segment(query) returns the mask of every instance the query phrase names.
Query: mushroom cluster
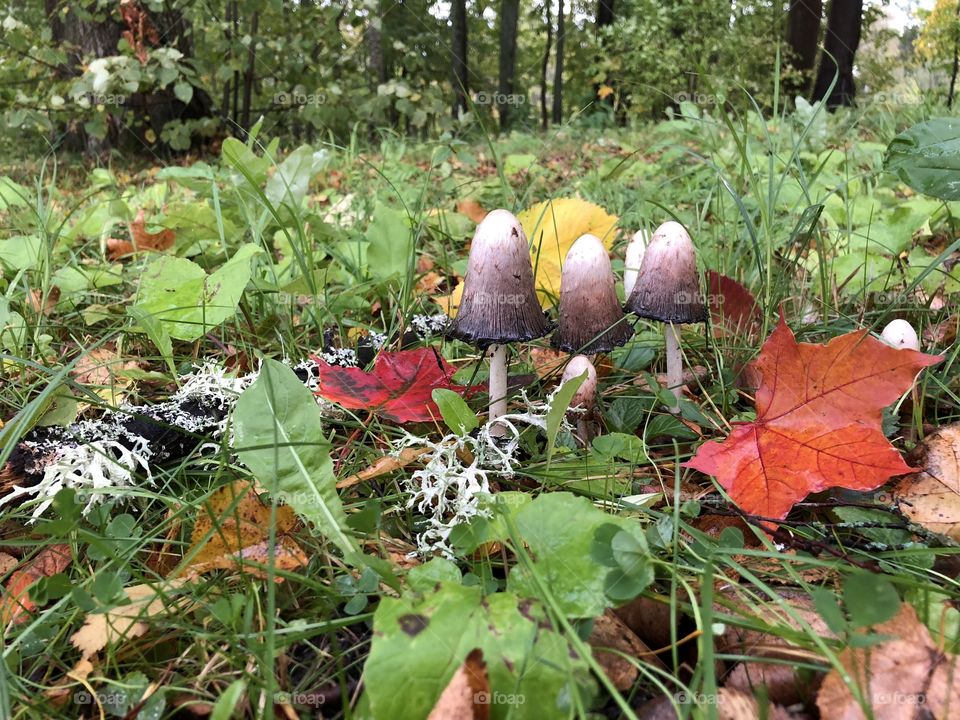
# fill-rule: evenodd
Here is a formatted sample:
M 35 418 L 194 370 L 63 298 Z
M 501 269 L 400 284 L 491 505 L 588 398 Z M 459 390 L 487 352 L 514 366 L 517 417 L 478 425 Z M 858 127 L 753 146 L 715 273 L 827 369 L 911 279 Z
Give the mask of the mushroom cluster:
M 506 210 L 494 210 L 478 226 L 470 249 L 462 301 L 447 333 L 489 354 L 489 420 L 494 420 L 507 412 L 507 344 L 540 338 L 552 331 L 551 325 L 538 300 L 527 239 L 518 218 Z M 707 317 L 692 241 L 683 226 L 673 221 L 662 224 L 649 239 L 644 231 L 637 232 L 627 247 L 625 280 L 626 309 L 638 316 L 664 322 L 668 386 L 679 400 L 682 388 L 682 357 L 679 345 L 679 324 L 703 322 Z M 550 341 L 553 347 L 573 354 L 566 377 L 577 377 L 594 368 L 588 356 L 608 352 L 626 343 L 635 333 L 617 297 L 616 280 L 607 250 L 600 238 L 586 233 L 575 241 L 563 260 L 557 325 Z M 592 406 L 593 389 L 578 399 Z M 595 389 L 595 370 L 587 385 Z

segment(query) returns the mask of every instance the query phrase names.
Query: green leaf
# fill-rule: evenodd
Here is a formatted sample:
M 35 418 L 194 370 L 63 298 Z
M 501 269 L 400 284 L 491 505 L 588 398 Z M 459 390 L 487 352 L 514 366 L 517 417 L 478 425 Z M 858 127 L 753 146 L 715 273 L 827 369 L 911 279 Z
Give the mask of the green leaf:
M 359 552 L 356 543 L 346 532 L 346 516 L 336 490 L 336 479 L 328 452 L 329 446 L 324 440 L 320 410 L 312 394 L 289 367 L 273 359 L 264 359 L 258 379 L 239 397 L 234 411 L 235 447 L 239 458 L 274 496 L 290 505 L 294 510 L 311 522 L 327 537 L 331 539 L 351 562 L 358 561 Z
M 591 445 L 594 452 L 606 459 L 618 458 L 630 463 L 637 464 L 646 462 L 647 457 L 644 451 L 643 442 L 637 436 L 614 432 L 594 438 Z
M 36 236 L 27 236 L 19 235 L 0 242 L 0 264 L 12 271 L 27 270 L 37 267 L 39 263 L 43 246 L 41 239 Z
M 432 391 L 432 398 L 438 407 L 445 423 L 451 431 L 459 435 L 465 435 L 478 427 L 479 423 L 477 416 L 469 407 L 460 394 L 454 391 L 443 388 L 437 388 Z
M 216 271 L 208 276 L 201 267 L 187 259 L 171 256 L 162 256 L 151 262 L 142 274 L 136 307 L 141 311 L 140 319 L 147 315 L 163 325 L 170 337 L 191 341 L 203 336 L 208 331 L 234 315 L 251 275 L 250 259 L 263 251 L 254 244 L 247 244 L 240 247 L 231 259 Z
M 387 280 L 406 273 L 414 253 L 414 239 L 406 213 L 391 208 L 381 203 L 375 208 L 372 220 L 366 232 L 367 245 L 366 260 L 368 271 L 377 280 Z
M 400 598 L 383 597 L 374 616 L 373 640 L 363 674 L 372 717 L 399 720 L 426 718 L 452 676 L 472 649 L 481 648 L 488 669 L 491 690 L 498 694 L 489 706 L 491 718 L 534 719 L 572 716 L 576 686 L 587 678 L 586 660 L 571 651 L 568 643 L 554 628 L 539 602 L 501 591 L 484 597 L 480 587 L 446 582 L 424 597 L 412 592 Z M 588 706 L 590 698 L 580 698 Z
M 960 118 L 934 118 L 917 124 L 895 137 L 890 143 L 885 160 L 885 169 L 894 173 L 905 183 L 916 191 L 945 200 L 960 200 Z
M 222 693 L 215 704 L 210 715 L 210 720 L 231 720 L 243 696 L 247 686 L 243 680 L 234 680 Z
M 866 571 L 857 571 L 848 576 L 843 584 L 843 599 L 853 627 L 865 627 L 882 623 L 894 617 L 900 609 L 900 598 L 895 588 L 889 580 L 882 575 Z
M 185 104 L 190 103 L 194 92 L 193 86 L 186 82 L 181 81 L 174 84 L 174 94 L 178 100 Z
M 811 594 L 816 610 L 826 623 L 830 630 L 839 634 L 846 630 L 847 624 L 834 593 L 827 589 L 818 587 L 812 589 Z
M 524 596 L 537 596 L 538 586 L 531 573 L 535 573 L 550 590 L 563 612 L 572 617 L 595 617 L 612 604 L 605 592 L 605 583 L 610 567 L 596 561 L 595 535 L 602 526 L 614 526 L 630 535 L 640 547 L 645 547 L 642 529 L 638 521 L 609 515 L 584 498 L 562 492 L 540 495 L 516 515 L 516 525 L 521 538 L 535 559 L 532 570 L 522 565 L 515 566 L 508 576 L 508 589 Z M 622 557 L 611 555 L 618 564 L 629 550 L 623 546 L 618 546 Z M 604 528 L 609 537 L 614 528 Z
M 546 417 L 547 453 L 546 461 L 549 465 L 555 447 L 556 437 L 563 419 L 573 397 L 589 374 L 585 371 L 580 376 L 572 378 L 563 383 L 555 393 L 552 400 L 551 405 Z
M 285 203 L 293 207 L 299 207 L 307 193 L 310 179 L 322 169 L 328 158 L 328 153 L 323 150 L 315 151 L 308 145 L 302 145 L 288 155 L 286 159 L 278 165 L 276 170 L 267 183 L 265 191 L 266 197 L 276 206 Z

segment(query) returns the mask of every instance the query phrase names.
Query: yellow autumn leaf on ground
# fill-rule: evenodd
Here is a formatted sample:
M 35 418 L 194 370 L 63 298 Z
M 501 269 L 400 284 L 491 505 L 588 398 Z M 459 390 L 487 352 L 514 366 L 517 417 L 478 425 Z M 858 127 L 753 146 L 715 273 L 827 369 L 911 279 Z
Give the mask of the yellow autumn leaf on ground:
M 612 247 L 616 235 L 618 218 L 607 213 L 603 208 L 583 200 L 574 198 L 565 198 L 540 203 L 521 212 L 518 216 L 531 247 L 531 258 L 536 272 L 535 281 L 541 303 L 545 308 L 551 307 L 559 297 L 562 263 L 572 244 L 583 234 L 592 234 L 599 238 L 607 249 Z
M 250 483 L 244 481 L 236 481 L 215 492 L 206 502 L 195 523 L 187 556 L 193 556 L 187 571 L 189 577 L 218 569 L 239 569 L 261 578 L 267 574 L 262 567 L 270 562 L 269 530 L 271 521 L 271 507 L 260 500 Z M 295 541 L 287 535 L 299 522 L 291 506 L 277 506 L 273 520 L 275 524 L 275 543 L 272 561 L 276 570 L 293 570 L 308 563 L 307 556 Z
M 563 260 L 573 243 L 583 234 L 592 234 L 599 238 L 607 249 L 611 248 L 616 236 L 618 218 L 597 205 L 580 199 L 566 198 L 539 203 L 521 212 L 517 216 L 531 245 L 531 260 L 536 272 L 535 282 L 541 304 L 545 309 L 551 307 L 559 296 Z M 450 317 L 455 317 L 463 294 L 464 284 L 461 280 L 451 294 L 433 298 Z
M 600 100 L 604 100 L 608 97 L 614 93 L 614 89 L 608 85 L 601 85 L 597 91 L 597 96 Z
M 105 613 L 92 613 L 87 615 L 83 626 L 70 637 L 71 644 L 80 651 L 82 660 L 87 660 L 109 644 L 111 645 L 144 635 L 148 629 L 147 621 L 159 615 L 179 609 L 185 599 L 174 600 L 170 598 L 185 581 L 179 580 L 170 583 L 164 587 L 142 584 L 129 587 L 124 590 L 128 603 L 117 607 Z

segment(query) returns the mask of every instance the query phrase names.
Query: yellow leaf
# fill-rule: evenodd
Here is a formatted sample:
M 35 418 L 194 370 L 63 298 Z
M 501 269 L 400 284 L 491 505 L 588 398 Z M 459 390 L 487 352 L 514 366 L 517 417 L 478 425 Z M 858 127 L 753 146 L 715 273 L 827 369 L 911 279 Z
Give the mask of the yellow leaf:
M 573 243 L 583 234 L 592 234 L 598 237 L 609 250 L 616 238 L 618 217 L 609 214 L 601 207 L 580 199 L 566 198 L 540 203 L 521 212 L 518 216 L 531 247 L 532 262 L 536 271 L 535 282 L 542 305 L 546 308 L 552 306 L 559 297 L 562 262 Z
M 613 88 L 608 85 L 602 85 L 598 88 L 597 95 L 600 100 L 604 100 L 608 97 L 614 93 Z
M 144 635 L 149 628 L 145 621 L 168 610 L 167 600 L 172 593 L 183 584 L 183 580 L 171 582 L 162 592 L 157 587 L 145 584 L 128 587 L 124 591 L 130 603 L 115 608 L 105 613 L 88 614 L 83 625 L 70 639 L 72 645 L 81 652 L 81 660 L 87 660 L 108 645 Z M 184 601 L 170 602 L 170 610 L 174 609 Z
M 193 556 L 187 571 L 191 577 L 218 569 L 238 569 L 258 577 L 266 576 L 260 566 L 272 561 L 277 570 L 292 570 L 307 564 L 308 558 L 295 541 L 287 535 L 299 522 L 291 507 L 285 505 L 277 508 L 274 516 L 275 544 L 271 558 L 269 535 L 271 508 L 260 500 L 252 485 L 244 481 L 236 481 L 219 489 L 208 498 L 195 523 L 187 556 Z M 282 577 L 275 577 L 276 582 L 282 582 Z

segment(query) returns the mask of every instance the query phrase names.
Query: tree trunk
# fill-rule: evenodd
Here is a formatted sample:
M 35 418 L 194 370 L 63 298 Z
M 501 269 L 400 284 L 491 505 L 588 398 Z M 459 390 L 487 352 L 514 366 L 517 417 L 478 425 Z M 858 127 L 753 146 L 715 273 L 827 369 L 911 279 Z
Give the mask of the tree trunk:
M 553 89 L 552 120 L 553 124 L 561 124 L 563 117 L 562 106 L 563 73 L 564 55 L 565 23 L 564 0 L 559 0 L 558 7 L 557 34 L 556 44 L 555 67 Z
M 854 102 L 856 93 L 853 72 L 854 59 L 860 40 L 862 20 L 863 0 L 831 0 L 829 9 L 824 49 L 821 59 L 813 94 L 813 100 L 824 100 L 827 107 L 833 109 L 842 106 L 851 106 Z M 830 88 L 836 76 L 836 83 Z
M 67 0 L 45 0 L 44 6 L 50 26 L 52 39 L 66 51 L 67 61 L 57 70 L 62 77 L 80 76 L 84 64 L 93 59 L 119 55 L 118 42 L 124 37 L 141 62 L 146 63 L 151 49 L 158 47 L 176 47 L 188 61 L 192 56 L 191 27 L 179 10 L 151 12 L 144 3 L 121 6 L 121 22 L 112 13 L 100 20 L 86 20 L 75 9 L 79 4 L 94 10 L 96 4 L 71 2 Z M 64 147 L 92 155 L 100 155 L 119 145 L 126 135 L 135 138 L 140 149 L 145 146 L 168 150 L 158 139 L 165 124 L 170 121 L 210 117 L 213 113 L 213 101 L 201 87 L 194 87 L 189 103 L 180 102 L 171 88 L 167 87 L 150 92 L 140 92 L 129 95 L 109 95 L 96 103 L 106 106 L 107 134 L 101 139 L 88 134 L 80 122 L 71 122 L 64 135 Z
M 607 43 L 605 38 L 602 34 L 603 29 L 613 24 L 615 17 L 615 0 L 598 0 L 595 22 L 595 27 L 599 40 L 598 47 L 601 53 L 605 53 Z M 613 108 L 614 98 L 612 93 L 605 98 L 599 98 L 599 92 L 602 84 L 611 85 L 610 77 L 606 77 L 602 83 L 594 83 L 594 99 Z M 602 58 L 597 56 L 598 65 Z
M 789 89 L 796 94 L 807 94 L 816 64 L 819 37 L 822 18 L 822 0 L 791 0 L 787 26 L 787 42 L 792 52 L 790 60 L 794 68 L 802 74 L 802 78 L 790 85 Z
M 454 119 L 458 118 L 462 112 L 467 112 L 468 108 L 467 98 L 468 88 L 468 36 L 465 0 L 453 0 L 451 5 L 452 25 L 452 44 L 451 53 L 453 77 L 454 101 L 452 108 L 452 115 Z
M 514 86 L 517 44 L 517 30 L 519 15 L 519 0 L 502 0 L 500 16 L 500 37 L 498 111 L 500 116 L 500 125 L 502 130 L 509 130 L 513 118 L 515 105 Z
M 545 46 L 541 65 L 540 88 L 540 104 L 541 126 L 543 130 L 547 130 L 548 122 L 547 99 L 547 84 L 549 60 L 552 43 L 552 21 L 550 9 L 551 0 L 544 0 L 545 16 L 545 24 L 547 33 Z
M 241 123 L 244 132 L 249 133 L 251 126 L 251 113 L 253 89 L 255 80 L 256 58 L 256 49 L 259 19 L 259 12 L 255 10 L 252 15 L 249 35 L 250 41 L 248 48 L 248 64 L 244 73 L 243 104 Z
M 955 96 L 955 91 L 958 74 L 958 69 L 960 69 L 960 27 L 954 27 L 954 43 L 952 67 L 947 102 L 947 107 L 952 108 Z M 960 25 L 960 2 L 957 3 L 957 25 Z

